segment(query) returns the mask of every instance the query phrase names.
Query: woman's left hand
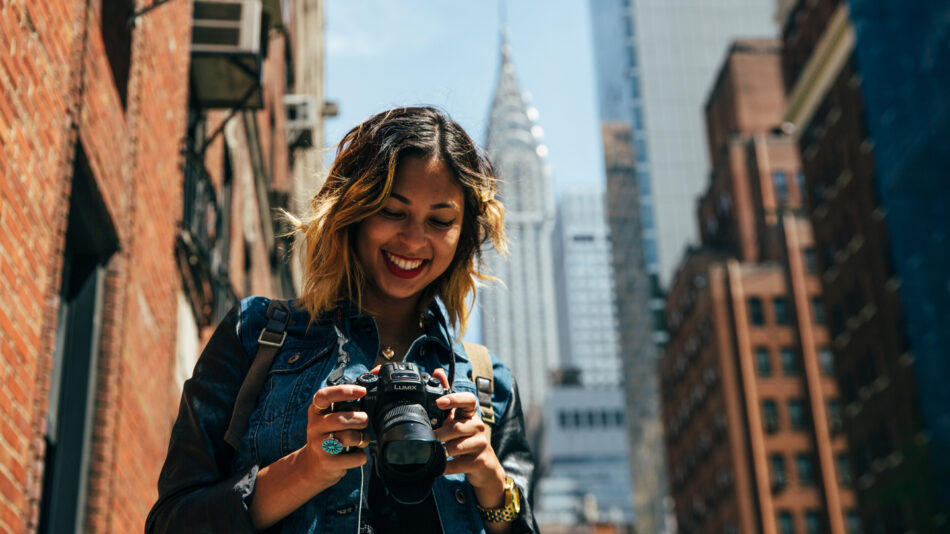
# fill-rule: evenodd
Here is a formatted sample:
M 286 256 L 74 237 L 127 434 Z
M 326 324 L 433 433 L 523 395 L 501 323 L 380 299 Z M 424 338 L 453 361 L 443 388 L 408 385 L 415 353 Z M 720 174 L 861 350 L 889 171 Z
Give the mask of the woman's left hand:
M 436 400 L 437 407 L 451 411 L 450 415 L 435 432 L 438 439 L 444 443 L 447 455 L 453 457 L 447 464 L 445 474 L 464 473 L 468 481 L 474 488 L 479 504 L 484 507 L 493 508 L 503 505 L 504 495 L 505 472 L 490 443 L 486 431 L 486 424 L 482 420 L 478 412 L 477 399 L 474 394 L 467 392 L 458 392 L 443 396 Z

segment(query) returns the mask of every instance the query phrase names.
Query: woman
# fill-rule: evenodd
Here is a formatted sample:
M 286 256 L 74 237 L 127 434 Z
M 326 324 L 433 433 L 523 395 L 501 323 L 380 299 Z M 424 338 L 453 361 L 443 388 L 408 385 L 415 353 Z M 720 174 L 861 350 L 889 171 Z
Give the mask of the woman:
M 503 208 L 495 198 L 496 182 L 491 165 L 460 126 L 437 109 L 418 107 L 393 109 L 370 118 L 344 136 L 326 182 L 312 202 L 312 215 L 303 221 L 292 218 L 306 246 L 307 268 L 301 297 L 289 302 L 289 316 L 267 314 L 276 307 L 262 297 L 247 298 L 220 323 L 184 388 L 182 402 L 159 483 L 159 498 L 148 516 L 146 532 L 369 532 L 537 532 L 525 494 L 534 465 L 526 443 L 520 400 L 511 372 L 492 356 L 494 384 L 490 405 L 497 416 L 490 433 L 481 418 L 471 374 L 472 361 L 451 331 L 464 332 L 468 316 L 467 297 L 474 296 L 476 279 L 490 279 L 476 269 L 481 246 L 490 241 L 497 250 L 504 251 Z M 362 410 L 334 409 L 367 394 L 353 379 L 389 362 L 411 362 L 421 371 L 438 378 L 442 386 L 453 390 L 434 401 L 448 415 L 434 431 L 448 458 L 443 474 L 413 500 L 391 490 L 373 467 L 376 443 L 370 444 L 369 415 Z M 252 363 L 269 346 L 274 359 L 261 374 L 261 387 L 248 397 L 242 388 Z M 285 337 L 264 337 L 276 317 L 282 318 Z M 243 424 L 235 400 L 253 399 Z

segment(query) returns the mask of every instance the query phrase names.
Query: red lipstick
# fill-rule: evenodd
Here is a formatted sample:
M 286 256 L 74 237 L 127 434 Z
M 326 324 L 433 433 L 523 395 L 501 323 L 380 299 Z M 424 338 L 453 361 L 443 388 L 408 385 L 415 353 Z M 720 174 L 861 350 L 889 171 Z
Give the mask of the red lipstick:
M 396 265 L 390 260 L 385 252 L 381 252 L 385 263 L 388 269 L 397 277 L 405 279 L 410 279 L 415 277 L 422 272 L 430 260 L 423 260 L 421 264 L 416 268 L 409 270 L 405 270 Z

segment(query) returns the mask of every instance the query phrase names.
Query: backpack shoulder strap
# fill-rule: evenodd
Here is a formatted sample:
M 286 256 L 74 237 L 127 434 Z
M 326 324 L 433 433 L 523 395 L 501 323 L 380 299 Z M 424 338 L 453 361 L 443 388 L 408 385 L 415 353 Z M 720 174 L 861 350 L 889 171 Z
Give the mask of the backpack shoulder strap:
M 278 351 L 286 339 L 286 331 L 291 315 L 287 300 L 272 299 L 269 304 L 266 313 L 268 321 L 258 337 L 258 350 L 244 379 L 236 398 L 229 425 L 223 439 L 236 450 L 246 432 L 250 416 L 257 404 L 259 395 L 274 359 Z
M 491 358 L 488 349 L 482 345 L 463 341 L 463 346 L 472 366 L 472 379 L 475 384 L 480 407 L 482 420 L 488 424 L 486 430 L 490 442 L 491 436 L 491 427 L 495 422 L 495 413 L 491 402 L 494 384 Z

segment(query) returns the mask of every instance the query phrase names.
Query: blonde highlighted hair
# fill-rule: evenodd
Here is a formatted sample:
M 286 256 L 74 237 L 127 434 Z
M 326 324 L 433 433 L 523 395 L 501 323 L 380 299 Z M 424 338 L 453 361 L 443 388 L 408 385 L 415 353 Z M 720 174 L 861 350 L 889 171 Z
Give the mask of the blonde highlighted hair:
M 442 275 L 426 288 L 419 303 L 425 308 L 437 297 L 441 299 L 458 336 L 464 334 L 470 313 L 467 297 L 474 299 L 479 281 L 496 280 L 483 271 L 481 246 L 490 241 L 496 251 L 503 254 L 507 252 L 507 243 L 503 228 L 504 208 L 496 198 L 497 179 L 490 161 L 462 128 L 442 111 L 431 107 L 400 107 L 377 114 L 350 130 L 342 139 L 324 185 L 311 201 L 310 214 L 302 219 L 290 216 L 290 221 L 299 232 L 296 247 L 304 247 L 305 271 L 300 299 L 314 320 L 337 305 L 341 299 L 347 299 L 361 307 L 366 276 L 356 256 L 355 237 L 359 223 L 382 209 L 390 196 L 399 164 L 408 157 L 440 160 L 452 173 L 463 190 L 465 204 L 461 234 L 453 261 Z

